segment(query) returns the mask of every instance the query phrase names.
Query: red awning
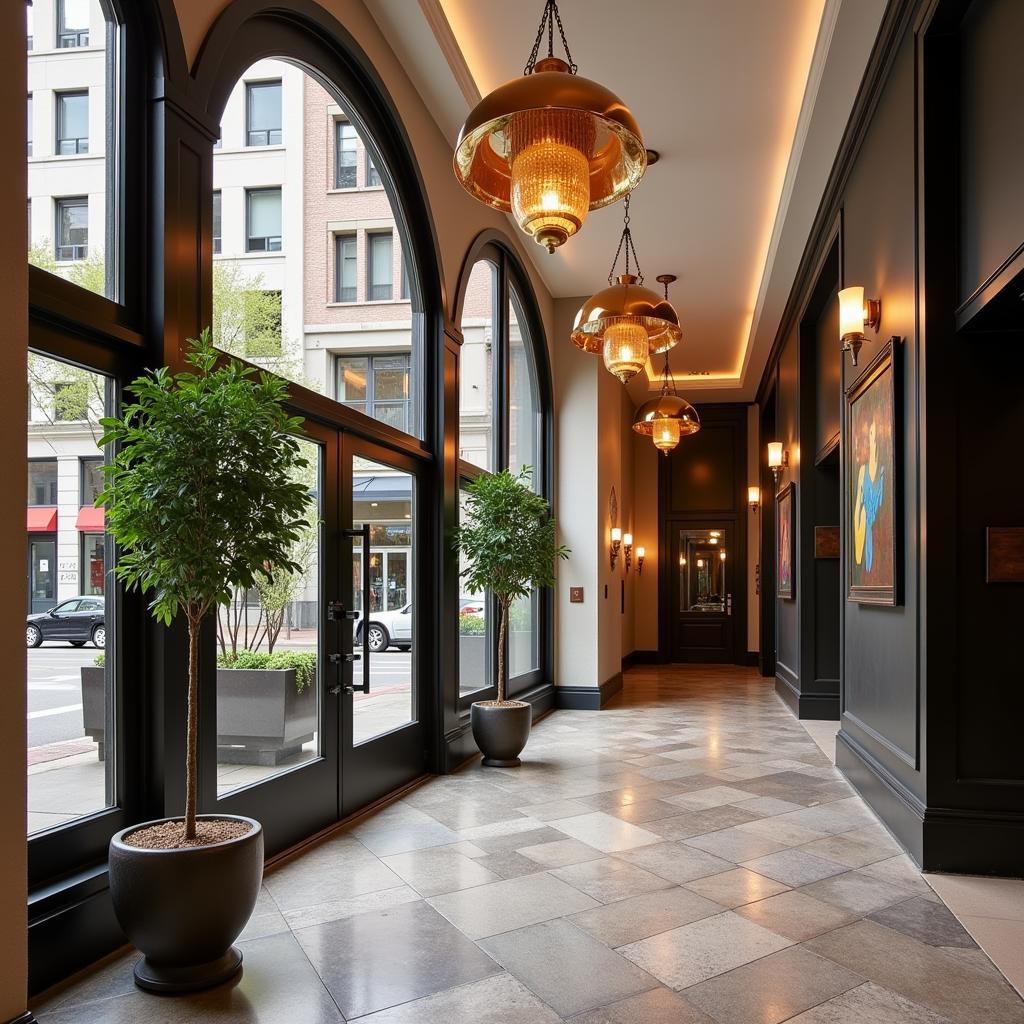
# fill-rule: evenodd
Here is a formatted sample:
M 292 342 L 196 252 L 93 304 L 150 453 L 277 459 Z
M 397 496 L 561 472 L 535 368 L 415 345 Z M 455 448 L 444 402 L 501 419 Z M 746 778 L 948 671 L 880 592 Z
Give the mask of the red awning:
M 105 525 L 105 511 L 102 507 L 98 508 L 90 506 L 81 508 L 76 521 L 76 529 L 83 532 L 103 533 Z
M 44 506 L 27 507 L 27 532 L 57 532 L 57 508 Z

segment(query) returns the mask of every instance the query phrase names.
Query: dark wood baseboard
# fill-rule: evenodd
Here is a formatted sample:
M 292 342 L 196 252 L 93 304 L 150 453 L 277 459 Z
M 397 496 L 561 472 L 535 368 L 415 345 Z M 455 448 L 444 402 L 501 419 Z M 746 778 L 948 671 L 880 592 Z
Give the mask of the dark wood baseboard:
M 656 664 L 660 664 L 662 660 L 659 650 L 646 650 L 636 649 L 622 659 L 622 670 L 625 671 L 629 668 L 637 665 Z
M 861 744 L 842 728 L 837 735 L 836 754 L 836 765 L 919 867 L 924 866 L 924 820 L 925 808 L 923 802 L 898 779 Z
M 776 693 L 787 706 L 795 717 L 799 717 L 799 689 L 791 680 L 782 675 L 777 672 L 775 676 L 775 689 Z
M 924 815 L 924 851 L 923 870 L 930 871 L 1019 878 L 1024 872 L 1022 853 L 1024 849 L 1024 813 L 988 812 L 981 810 L 928 807 Z
M 796 718 L 803 720 L 839 721 L 840 716 L 839 694 L 823 693 L 804 693 L 786 676 L 775 675 L 775 690 Z
M 617 694 L 622 690 L 623 682 L 621 671 L 599 686 L 592 687 L 580 686 L 562 686 L 556 687 L 556 708 L 566 710 L 600 710 Z
M 755 667 L 759 665 L 760 657 L 758 651 L 747 651 L 744 664 L 749 667 Z

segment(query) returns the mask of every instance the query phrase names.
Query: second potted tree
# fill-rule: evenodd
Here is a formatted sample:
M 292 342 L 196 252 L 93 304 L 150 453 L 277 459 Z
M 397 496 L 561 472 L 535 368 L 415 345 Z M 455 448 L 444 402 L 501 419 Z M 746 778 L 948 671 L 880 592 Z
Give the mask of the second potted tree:
M 528 598 L 535 588 L 554 586 L 556 560 L 568 558 L 569 550 L 557 543 L 557 530 L 547 500 L 530 489 L 531 468 L 525 467 L 516 475 L 507 470 L 480 476 L 469 485 L 464 524 L 457 531 L 456 544 L 467 565 L 461 574 L 470 593 L 493 593 L 498 606 L 497 700 L 474 702 L 471 707 L 472 734 L 483 755 L 483 765 L 505 767 L 520 765 L 519 755 L 528 740 L 532 719 L 532 706 L 527 702 L 506 699 L 506 654 L 510 608 L 516 600 Z

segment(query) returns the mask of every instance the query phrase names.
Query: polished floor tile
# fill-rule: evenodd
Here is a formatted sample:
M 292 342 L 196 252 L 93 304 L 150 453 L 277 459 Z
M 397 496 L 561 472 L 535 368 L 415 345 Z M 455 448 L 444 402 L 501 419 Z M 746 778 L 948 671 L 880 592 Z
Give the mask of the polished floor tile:
M 729 912 L 701 920 L 619 948 L 622 955 L 653 975 L 670 988 L 683 989 L 727 972 L 791 945 L 792 941 Z
M 473 889 L 432 898 L 428 903 L 470 938 L 478 939 L 579 912 L 597 906 L 598 902 L 550 873 L 539 873 L 479 886 Z
M 295 936 L 347 1020 L 499 973 L 500 968 L 488 955 L 429 906 L 421 901 L 298 930 Z M 290 1014 L 287 1019 L 303 1019 Z
M 862 984 L 861 976 L 797 946 L 778 952 L 687 989 L 686 999 L 718 1021 L 726 1021 L 730 1024 L 779 1024 L 798 1013 Z
M 624 692 L 601 713 L 558 711 L 536 724 L 521 768 L 495 769 L 472 764 L 453 774 L 428 780 L 389 805 L 371 812 L 269 872 L 242 940 L 245 968 L 237 982 L 200 996 L 166 1000 L 137 991 L 131 977 L 134 955 L 118 956 L 34 1005 L 40 1024 L 187 1024 L 340 1023 L 405 1024 L 758 1024 L 1024 1024 L 1024 1003 L 985 954 L 989 952 L 1008 978 L 1024 986 L 1024 882 L 930 876 L 927 882 L 756 671 L 722 666 L 690 668 L 643 666 L 626 673 Z
M 568 921 L 554 920 L 494 936 L 479 943 L 493 958 L 563 1017 L 568 1017 L 655 987 L 657 983 L 653 977 Z
M 450 989 L 359 1018 L 359 1024 L 451 1024 L 455 1022 L 471 1022 L 475 1024 L 560 1024 L 562 1019 L 515 978 L 505 972 L 487 979 Z

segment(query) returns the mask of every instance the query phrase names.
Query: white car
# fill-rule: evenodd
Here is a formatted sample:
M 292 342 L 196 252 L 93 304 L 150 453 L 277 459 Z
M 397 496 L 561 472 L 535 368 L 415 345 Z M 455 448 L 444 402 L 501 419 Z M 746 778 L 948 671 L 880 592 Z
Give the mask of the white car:
M 412 604 L 410 603 L 399 609 L 383 612 L 370 612 L 366 641 L 370 651 L 374 653 L 385 651 L 392 645 L 406 651 L 410 649 L 412 641 Z M 355 625 L 355 639 L 357 644 L 363 643 L 363 623 L 360 618 Z

